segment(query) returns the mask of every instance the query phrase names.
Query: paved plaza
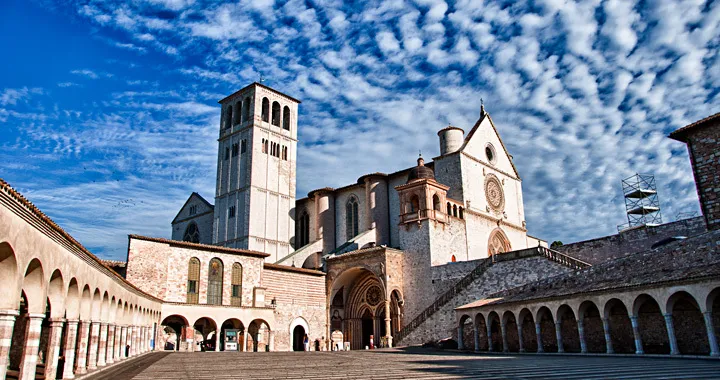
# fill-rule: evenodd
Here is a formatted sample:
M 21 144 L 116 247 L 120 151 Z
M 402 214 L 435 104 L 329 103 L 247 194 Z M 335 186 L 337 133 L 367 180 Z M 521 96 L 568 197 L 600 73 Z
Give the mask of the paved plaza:
M 571 379 L 720 379 L 720 360 L 710 360 L 646 357 L 606 357 L 543 355 L 492 355 L 434 351 L 422 349 L 395 349 L 372 351 L 325 352 L 217 353 L 213 352 L 183 353 L 152 353 L 89 376 L 90 380 L 111 379 L 344 379 Z

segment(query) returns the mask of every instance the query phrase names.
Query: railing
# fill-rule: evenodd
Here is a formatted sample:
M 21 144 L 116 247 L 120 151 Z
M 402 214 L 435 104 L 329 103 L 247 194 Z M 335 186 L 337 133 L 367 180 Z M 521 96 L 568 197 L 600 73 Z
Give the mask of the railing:
M 591 266 L 591 264 L 564 254 L 546 247 L 538 247 L 539 253 L 544 256 L 550 260 L 561 264 L 576 270 L 581 270 L 587 268 Z
M 469 273 L 459 281 L 450 289 L 438 298 L 429 306 L 399 331 L 395 336 L 396 342 L 400 342 L 403 338 L 407 336 L 450 301 L 458 294 L 462 291 L 487 270 L 492 263 L 490 259 L 485 259 Z
M 500 262 L 529 257 L 542 256 L 550 260 L 573 269 L 578 270 L 584 269 L 591 266 L 591 264 L 569 256 L 548 248 L 540 246 L 521 250 L 504 253 L 496 255 L 496 260 L 489 258 L 484 260 L 468 274 L 460 280 L 450 289 L 438 298 L 429 306 L 399 331 L 395 336 L 395 341 L 399 343 L 403 338 L 407 336 L 450 301 L 479 277 L 495 262 Z
M 400 215 L 400 223 L 410 222 L 413 221 L 430 218 L 447 224 L 448 219 L 448 215 L 440 211 L 432 209 L 424 209 L 413 212 L 406 213 Z

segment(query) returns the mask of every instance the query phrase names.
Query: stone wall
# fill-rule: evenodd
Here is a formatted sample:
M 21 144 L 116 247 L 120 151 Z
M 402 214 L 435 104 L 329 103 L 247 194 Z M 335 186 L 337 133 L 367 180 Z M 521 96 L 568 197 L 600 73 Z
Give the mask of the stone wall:
M 275 351 L 287 351 L 292 350 L 292 330 L 296 324 L 292 322 L 301 317 L 309 327 L 308 336 L 312 341 L 326 337 L 326 302 L 325 279 L 324 275 L 298 273 L 289 271 L 266 268 L 263 273 L 262 284 L 266 289 L 265 296 L 268 303 L 274 299 L 276 303 L 275 314 L 275 325 L 270 328 L 275 331 Z
M 595 264 L 634 253 L 650 249 L 653 244 L 669 237 L 678 236 L 694 236 L 707 231 L 702 216 L 664 224 L 654 227 L 639 228 L 625 231 L 621 233 L 600 238 L 568 244 L 558 247 L 557 250 L 565 254 L 590 263 Z
M 532 257 L 498 262 L 494 264 L 481 276 L 409 335 L 402 340 L 401 345 L 413 345 L 444 338 L 455 338 L 457 332 L 456 327 L 455 308 L 477 300 L 496 292 L 525 284 L 543 278 L 547 278 L 570 272 L 571 269 L 542 257 Z M 468 273 L 473 263 L 481 263 L 482 259 L 470 262 L 449 264 L 433 270 L 433 294 L 439 295 Z M 413 319 L 414 315 L 405 319 L 406 323 Z
M 713 124 L 705 127 L 700 127 L 690 130 L 687 134 L 687 142 L 694 174 L 697 189 L 701 205 L 702 211 L 706 220 L 707 228 L 712 230 L 720 229 L 720 125 L 720 121 L 716 120 L 709 122 Z

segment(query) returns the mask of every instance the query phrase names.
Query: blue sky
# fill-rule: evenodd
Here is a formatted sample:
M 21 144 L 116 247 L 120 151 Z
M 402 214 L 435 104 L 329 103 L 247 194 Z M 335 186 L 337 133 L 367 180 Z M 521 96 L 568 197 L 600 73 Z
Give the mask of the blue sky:
M 720 110 L 720 1 L 598 1 L 539 0 L 526 2 L 478 0 L 366 1 L 271 1 L 133 0 L 35 1 L 7 0 L 0 3 L 0 126 L 0 175 L 90 249 L 103 258 L 125 259 L 128 233 L 169 237 L 172 217 L 193 190 L 213 201 L 219 110 L 216 101 L 264 75 L 267 84 L 302 100 L 299 123 L 298 198 L 315 188 L 348 184 L 368 172 L 389 172 L 413 165 L 418 150 L 431 157 L 439 153 L 436 131 L 449 124 L 469 130 L 477 116 L 482 96 L 522 176 L 526 216 L 531 235 L 568 242 L 611 234 L 624 219 L 620 179 L 639 171 L 656 174 L 665 221 L 674 220 L 677 213 L 700 211 L 685 146 L 665 137 L 671 131 Z

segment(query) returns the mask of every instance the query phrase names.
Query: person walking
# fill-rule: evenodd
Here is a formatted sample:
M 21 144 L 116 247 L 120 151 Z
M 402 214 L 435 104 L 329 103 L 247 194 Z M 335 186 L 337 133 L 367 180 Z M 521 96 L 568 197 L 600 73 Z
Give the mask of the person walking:
M 309 351 L 309 338 L 307 334 L 305 334 L 303 339 L 304 349 L 305 351 Z

